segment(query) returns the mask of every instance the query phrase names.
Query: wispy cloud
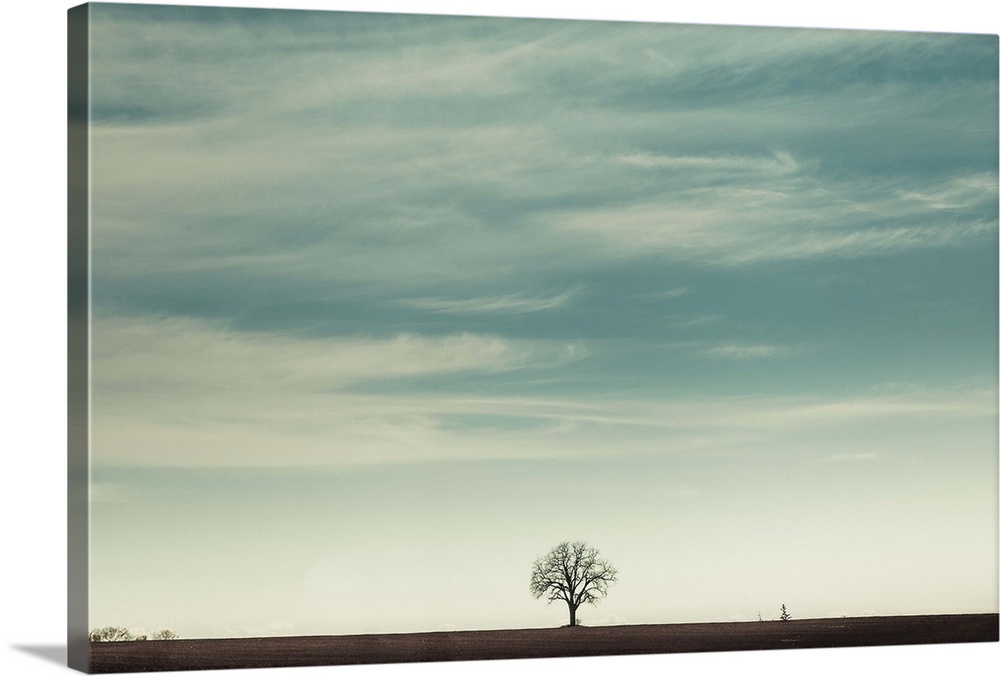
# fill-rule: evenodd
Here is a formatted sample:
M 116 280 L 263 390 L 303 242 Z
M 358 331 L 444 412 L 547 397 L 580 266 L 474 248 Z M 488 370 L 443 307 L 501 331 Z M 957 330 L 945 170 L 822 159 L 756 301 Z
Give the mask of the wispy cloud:
M 926 191 L 899 191 L 901 199 L 915 201 L 935 210 L 959 210 L 983 205 L 988 202 L 995 203 L 998 195 L 998 185 L 997 176 L 992 174 L 976 174 L 954 178 L 948 181 L 944 185 L 933 187 Z
M 867 420 L 918 418 L 924 416 L 955 417 L 977 417 L 985 415 L 995 406 L 996 392 L 987 390 L 971 390 L 964 392 L 924 392 L 907 395 L 836 398 L 818 401 L 790 401 L 762 408 L 754 413 L 752 424 L 762 428 L 777 428 L 802 425 L 822 425 L 836 423 L 848 423 L 859 424 Z
M 713 170 L 775 174 L 779 175 L 793 173 L 798 170 L 799 166 L 795 159 L 785 151 L 768 157 L 734 156 L 674 156 L 649 153 L 636 153 L 619 156 L 618 160 L 624 164 L 639 167 L 653 169 L 691 170 Z
M 266 389 L 284 386 L 320 390 L 341 389 L 363 381 L 463 373 L 497 373 L 531 367 L 557 366 L 587 355 L 581 344 L 538 341 L 512 341 L 493 336 L 466 333 L 435 338 L 405 333 L 385 338 L 346 337 L 306 338 L 270 333 L 230 331 L 223 323 L 179 318 L 102 318 L 95 329 L 94 386 L 98 393 L 133 392 L 139 387 L 155 391 L 176 387 L 186 390 L 220 391 L 256 387 Z
M 701 354 L 708 357 L 722 359 L 735 359 L 739 360 L 767 358 L 772 357 L 782 352 L 783 348 L 771 345 L 744 345 L 733 344 L 729 345 L 718 346 L 705 350 Z
M 688 295 L 691 291 L 690 287 L 681 287 L 679 288 L 669 289 L 665 291 L 646 293 L 648 294 L 642 294 L 641 298 L 658 299 L 669 300 L 679 298 Z
M 435 396 L 422 403 L 428 382 L 443 378 L 510 376 L 519 371 L 556 370 L 588 356 L 586 346 L 573 342 L 512 340 L 468 333 L 435 337 L 405 334 L 382 338 L 332 336 L 324 338 L 230 330 L 224 323 L 180 318 L 103 318 L 95 324 L 93 368 L 95 461 L 104 462 L 216 465 L 337 465 L 469 456 L 467 440 L 446 425 L 447 417 L 474 414 L 499 418 L 491 407 L 445 404 Z M 357 394 L 359 388 L 383 388 L 388 381 L 392 390 L 416 389 L 414 396 Z
M 855 257 L 895 253 L 910 250 L 962 244 L 982 239 L 996 232 L 996 223 L 984 222 L 946 223 L 909 227 L 874 228 L 850 232 L 826 232 L 810 238 L 782 241 L 760 246 L 757 251 L 733 254 L 730 259 L 735 262 L 752 262 L 769 258 Z
M 553 296 L 532 296 L 517 294 L 458 299 L 436 298 L 419 298 L 403 300 L 400 304 L 408 307 L 435 312 L 457 314 L 522 314 L 540 312 L 554 309 L 567 305 L 580 290 L 572 290 Z
M 117 397 L 102 396 L 94 429 L 95 447 L 102 449 L 95 461 L 134 465 L 310 467 L 346 468 L 387 464 L 514 459 L 622 457 L 622 439 L 628 439 L 628 455 L 743 454 L 764 450 L 797 454 L 803 435 L 841 448 L 847 443 L 840 433 L 876 423 L 881 440 L 912 452 L 921 447 L 922 426 L 932 425 L 936 430 L 967 429 L 969 420 L 992 420 L 995 415 L 996 392 L 925 392 L 856 398 L 759 396 L 676 399 L 616 399 L 578 394 L 542 397 L 488 396 L 435 392 L 421 387 L 411 392 L 370 392 L 328 391 L 275 380 L 257 386 L 219 391 L 189 388 L 179 392 L 141 383 L 145 389 L 123 388 Z M 823 457 L 842 455 L 837 449 Z
M 714 325 L 724 320 L 723 316 L 718 315 L 700 315 L 689 318 L 677 319 L 672 320 L 669 325 L 673 327 L 685 329 Z
M 995 233 L 995 176 L 992 183 L 982 178 L 930 195 L 897 192 L 894 197 L 855 185 L 831 185 L 821 188 L 816 178 L 799 178 L 785 185 L 780 180 L 765 190 L 734 180 L 722 186 L 684 190 L 666 201 L 635 203 L 609 210 L 566 213 L 552 222 L 556 230 L 596 236 L 621 256 L 645 255 L 654 250 L 669 256 L 727 266 L 744 265 L 776 260 L 841 259 L 893 255 L 915 250 L 959 246 L 985 240 Z

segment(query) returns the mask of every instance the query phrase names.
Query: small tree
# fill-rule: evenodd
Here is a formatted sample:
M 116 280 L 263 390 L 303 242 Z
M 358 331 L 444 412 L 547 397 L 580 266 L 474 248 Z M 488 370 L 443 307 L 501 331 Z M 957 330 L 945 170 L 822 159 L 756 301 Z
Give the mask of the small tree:
M 107 626 L 102 628 L 92 630 L 89 635 L 90 642 L 104 642 L 127 641 L 135 640 L 135 636 L 131 633 L 129 629 L 122 627 Z
M 560 543 L 545 555 L 536 560 L 533 564 L 529 590 L 534 598 L 546 596 L 549 602 L 561 600 L 566 602 L 569 610 L 569 626 L 577 626 L 576 610 L 584 603 L 595 604 L 606 595 L 609 585 L 617 580 L 617 571 L 609 562 L 600 557 L 598 550 L 581 541 Z
M 179 635 L 174 631 L 170 629 L 162 629 L 157 631 L 152 634 L 152 639 L 157 640 L 171 640 L 178 639 Z
M 785 604 L 782 604 L 781 611 L 780 620 L 787 621 L 791 619 L 791 617 L 786 608 Z

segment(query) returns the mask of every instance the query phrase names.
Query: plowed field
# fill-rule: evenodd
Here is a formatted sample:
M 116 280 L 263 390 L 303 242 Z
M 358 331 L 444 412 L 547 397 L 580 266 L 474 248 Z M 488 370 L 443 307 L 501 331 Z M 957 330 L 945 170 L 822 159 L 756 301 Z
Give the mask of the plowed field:
M 725 623 L 674 624 L 393 634 L 146 641 L 91 644 L 90 668 L 93 673 L 385 663 L 695 652 L 998 641 L 998 614 L 902 616 Z

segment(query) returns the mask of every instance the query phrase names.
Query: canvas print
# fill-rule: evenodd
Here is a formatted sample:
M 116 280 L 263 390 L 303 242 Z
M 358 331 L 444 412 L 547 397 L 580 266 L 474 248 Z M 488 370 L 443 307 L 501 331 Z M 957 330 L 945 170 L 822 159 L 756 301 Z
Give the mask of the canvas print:
M 997 641 L 998 36 L 92 3 L 70 10 L 70 663 L 81 671 L 114 672 Z

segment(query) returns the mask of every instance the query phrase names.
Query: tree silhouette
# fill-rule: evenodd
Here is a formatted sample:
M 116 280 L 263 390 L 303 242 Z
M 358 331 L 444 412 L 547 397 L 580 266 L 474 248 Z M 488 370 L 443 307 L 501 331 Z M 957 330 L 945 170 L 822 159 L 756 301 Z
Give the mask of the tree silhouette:
M 781 611 L 780 620 L 787 621 L 791 619 L 791 617 L 786 608 L 785 604 L 782 604 Z
M 608 585 L 616 581 L 617 571 L 608 561 L 600 557 L 598 550 L 581 541 L 560 543 L 549 552 L 535 561 L 532 568 L 529 590 L 534 598 L 546 597 L 550 603 L 556 600 L 565 601 L 568 606 L 571 626 L 577 626 L 576 612 L 580 605 L 587 603 L 595 604 L 607 594 Z

